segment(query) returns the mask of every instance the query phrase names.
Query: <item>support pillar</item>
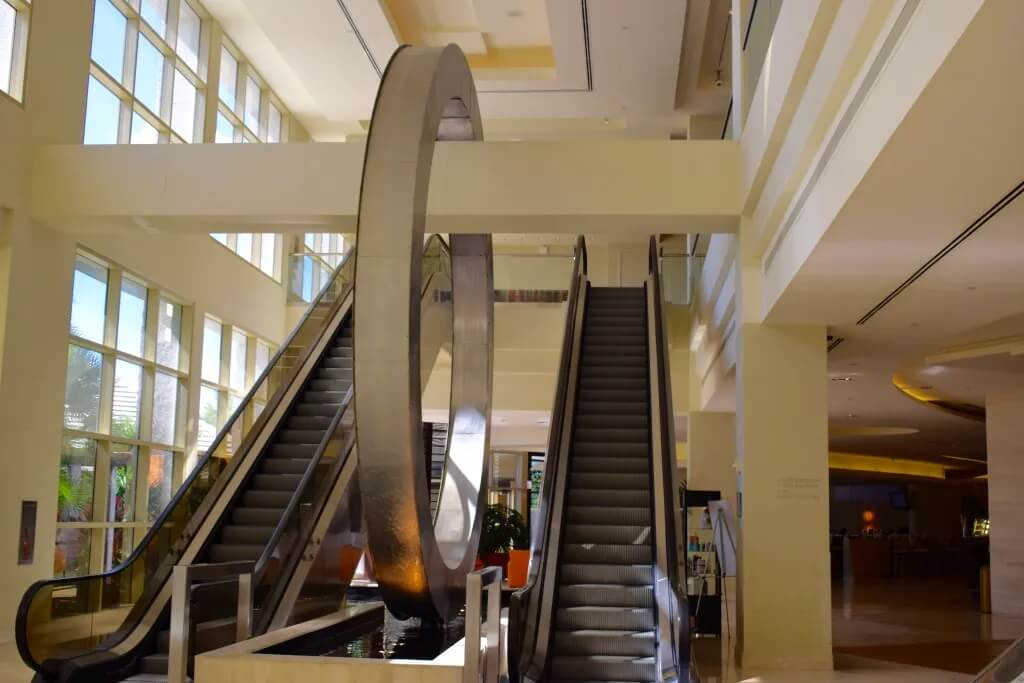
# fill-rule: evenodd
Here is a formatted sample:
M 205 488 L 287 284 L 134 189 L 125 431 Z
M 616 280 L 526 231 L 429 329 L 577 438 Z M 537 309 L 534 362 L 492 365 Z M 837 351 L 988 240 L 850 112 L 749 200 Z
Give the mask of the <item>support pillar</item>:
M 737 379 L 736 434 L 740 522 L 738 601 L 738 650 L 743 671 L 756 673 L 765 669 L 832 669 L 828 489 L 826 330 L 821 326 L 785 327 L 744 322 L 740 327 Z
M 721 492 L 723 498 L 728 501 L 735 514 L 736 508 L 737 476 L 736 466 L 735 414 L 726 412 L 691 411 L 688 417 L 688 435 L 687 488 L 698 490 L 716 490 Z
M 1024 481 L 1024 427 L 1020 421 L 1024 411 L 1024 388 L 986 397 L 986 438 L 988 467 L 989 515 L 991 523 L 990 543 L 992 613 L 1024 617 L 1024 501 L 1020 494 Z

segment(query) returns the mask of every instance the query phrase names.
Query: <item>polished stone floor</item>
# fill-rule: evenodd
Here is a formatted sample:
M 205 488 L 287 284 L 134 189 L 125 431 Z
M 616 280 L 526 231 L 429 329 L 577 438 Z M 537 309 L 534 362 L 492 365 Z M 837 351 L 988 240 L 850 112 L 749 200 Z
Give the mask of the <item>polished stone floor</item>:
M 1014 640 L 1024 636 L 1024 619 L 980 614 L 961 580 L 945 579 L 840 582 L 834 586 L 832 599 L 835 670 L 831 672 L 767 671 L 743 671 L 733 664 L 732 639 L 699 639 L 694 648 L 695 667 L 702 683 L 804 683 L 836 681 L 846 683 L 899 681 L 944 683 L 969 682 L 980 669 Z

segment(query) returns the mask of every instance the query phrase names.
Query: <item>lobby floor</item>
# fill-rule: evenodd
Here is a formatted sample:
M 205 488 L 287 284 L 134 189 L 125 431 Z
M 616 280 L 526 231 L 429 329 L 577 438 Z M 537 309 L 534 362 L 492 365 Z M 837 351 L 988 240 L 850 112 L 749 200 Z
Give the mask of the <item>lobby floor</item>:
M 733 665 L 733 642 L 729 639 L 698 639 L 694 648 L 695 667 L 702 683 L 771 683 L 864 682 L 951 683 L 970 682 L 979 670 L 1014 640 L 1024 635 L 1024 619 L 981 614 L 974 605 L 961 580 L 948 579 L 917 579 L 836 583 L 832 595 L 834 672 L 744 671 Z M 734 612 L 729 621 L 735 625 Z
M 945 579 L 923 580 L 918 579 L 847 583 L 834 586 L 832 599 L 835 670 L 831 672 L 813 671 L 744 671 L 733 665 L 733 639 L 697 639 L 694 649 L 695 667 L 703 683 L 970 683 L 974 674 L 1012 641 L 1024 635 L 1024 619 L 980 614 L 960 581 Z M 28 683 L 32 674 L 21 662 L 13 642 L 0 644 L 0 683 Z M 735 627 L 735 617 L 732 611 L 729 622 Z

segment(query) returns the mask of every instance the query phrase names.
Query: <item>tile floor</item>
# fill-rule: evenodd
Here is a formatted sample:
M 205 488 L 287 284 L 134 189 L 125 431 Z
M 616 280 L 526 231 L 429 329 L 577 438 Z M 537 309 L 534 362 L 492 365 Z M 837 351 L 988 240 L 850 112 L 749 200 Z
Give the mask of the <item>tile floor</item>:
M 728 639 L 701 639 L 696 641 L 694 652 L 695 667 L 702 683 L 877 683 L 899 682 L 914 683 L 970 683 L 976 672 L 1013 640 L 1024 636 L 1024 619 L 980 614 L 960 580 L 945 579 L 923 580 L 918 579 L 838 583 L 833 590 L 833 639 L 836 669 L 830 672 L 768 671 L 744 671 L 733 664 L 732 642 Z

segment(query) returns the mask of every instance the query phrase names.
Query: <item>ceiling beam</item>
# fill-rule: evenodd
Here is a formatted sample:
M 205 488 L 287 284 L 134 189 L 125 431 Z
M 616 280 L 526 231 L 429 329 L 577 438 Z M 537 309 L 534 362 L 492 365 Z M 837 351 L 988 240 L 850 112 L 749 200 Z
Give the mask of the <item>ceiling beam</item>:
M 355 231 L 364 142 L 257 145 L 44 146 L 34 151 L 28 204 L 33 218 L 65 232 L 165 232 L 169 233 Z M 427 232 L 554 233 L 634 234 L 735 231 L 739 214 L 739 149 L 734 141 L 563 141 L 557 142 L 459 142 L 437 143 L 428 210 Z

